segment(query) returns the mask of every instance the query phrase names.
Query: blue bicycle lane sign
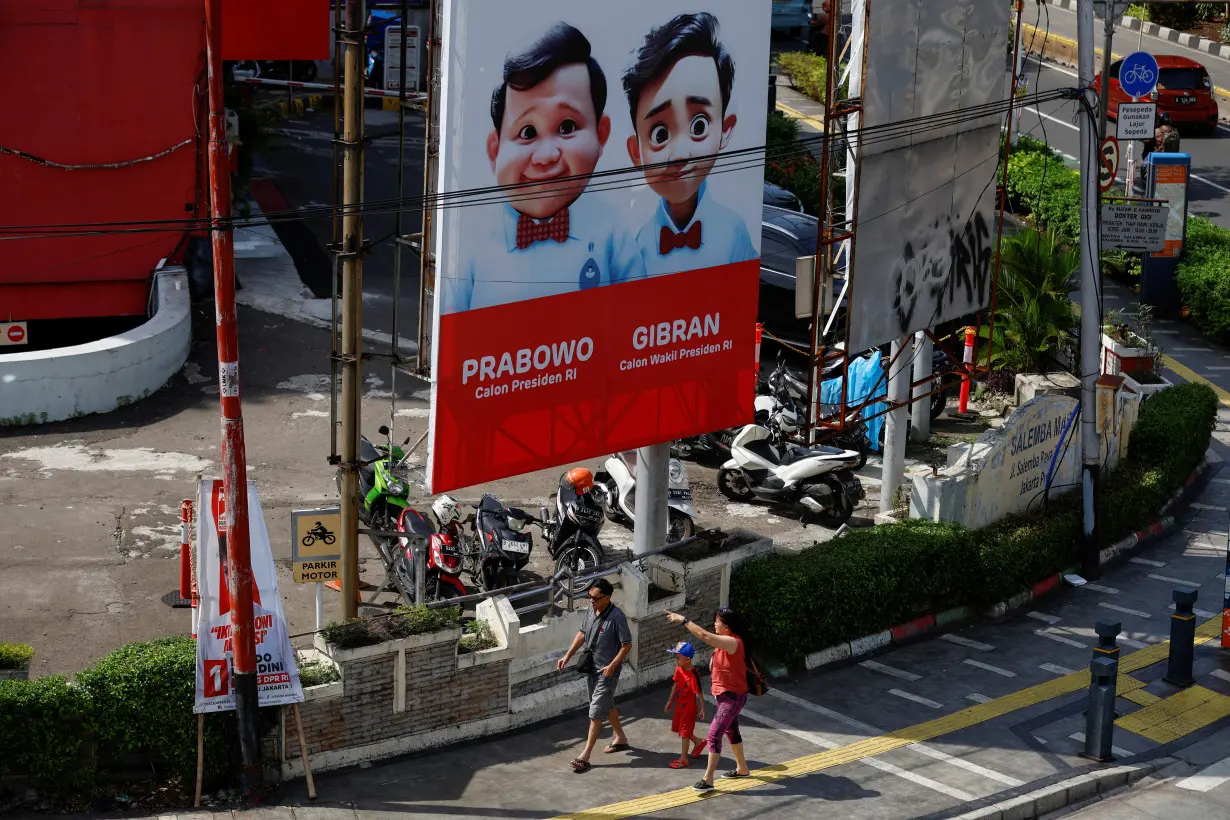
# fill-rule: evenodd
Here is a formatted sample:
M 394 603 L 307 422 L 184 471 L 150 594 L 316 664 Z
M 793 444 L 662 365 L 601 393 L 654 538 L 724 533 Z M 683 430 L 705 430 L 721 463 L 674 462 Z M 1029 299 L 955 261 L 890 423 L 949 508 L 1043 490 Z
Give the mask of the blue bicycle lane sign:
M 1143 52 L 1136 52 L 1125 58 L 1122 62 L 1119 73 L 1119 82 L 1124 93 L 1130 97 L 1137 98 L 1145 97 L 1152 93 L 1157 84 L 1159 74 L 1158 63 L 1151 53 Z

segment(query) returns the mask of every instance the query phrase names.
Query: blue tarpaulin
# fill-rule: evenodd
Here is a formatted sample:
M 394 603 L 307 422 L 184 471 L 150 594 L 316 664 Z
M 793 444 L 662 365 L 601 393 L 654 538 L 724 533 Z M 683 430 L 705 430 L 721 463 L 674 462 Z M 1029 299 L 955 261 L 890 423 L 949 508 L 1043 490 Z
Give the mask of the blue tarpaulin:
M 870 356 L 852 358 L 848 367 L 850 387 L 845 398 L 848 410 L 858 406 L 868 397 L 879 398 L 887 395 L 887 383 L 882 364 L 882 353 L 876 349 Z M 872 449 L 878 453 L 880 436 L 884 421 L 884 415 L 868 418 L 886 411 L 886 405 L 883 401 L 871 403 L 861 412 L 867 424 Z M 833 406 L 822 410 L 826 413 L 838 414 L 843 380 L 839 377 L 822 381 L 820 403 Z

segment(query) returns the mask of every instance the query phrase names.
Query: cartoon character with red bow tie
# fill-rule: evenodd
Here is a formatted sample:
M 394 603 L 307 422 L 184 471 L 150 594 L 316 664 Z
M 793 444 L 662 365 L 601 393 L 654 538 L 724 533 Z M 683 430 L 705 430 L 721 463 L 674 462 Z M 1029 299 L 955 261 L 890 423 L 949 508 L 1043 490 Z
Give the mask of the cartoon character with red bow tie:
M 646 166 L 645 175 L 650 188 L 663 199 L 653 218 L 636 234 L 649 276 L 717 266 L 758 258 L 743 218 L 718 202 L 707 191 L 707 178 L 715 165 L 717 154 L 729 144 L 737 117 L 728 111 L 735 73 L 733 60 L 718 39 L 718 20 L 709 13 L 681 14 L 648 34 L 623 79 L 635 133 L 627 141 L 628 154 L 635 165 Z
M 582 197 L 610 135 L 610 118 L 604 114 L 608 84 L 585 35 L 566 23 L 557 23 L 524 53 L 510 55 L 504 63 L 503 80 L 491 98 L 492 129 L 486 143 L 487 155 L 497 180 L 509 200 L 499 206 L 499 219 L 484 230 L 463 239 L 464 247 L 457 249 L 465 259 L 456 276 L 442 288 L 442 312 L 451 313 L 564 293 L 643 278 L 646 270 L 634 237 L 610 207 L 593 197 Z

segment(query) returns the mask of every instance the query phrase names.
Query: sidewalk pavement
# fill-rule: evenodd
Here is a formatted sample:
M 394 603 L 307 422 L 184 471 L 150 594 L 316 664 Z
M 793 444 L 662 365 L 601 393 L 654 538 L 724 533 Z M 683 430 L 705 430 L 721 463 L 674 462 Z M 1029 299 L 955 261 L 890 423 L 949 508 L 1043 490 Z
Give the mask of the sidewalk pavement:
M 1230 756 L 1230 729 L 1225 729 L 1175 754 L 1178 761 L 1142 781 L 1136 786 L 1061 815 L 1057 813 L 1051 817 L 1067 816 L 1081 820 L 1170 820 L 1177 817 L 1186 820 L 1224 820 L 1230 816 Z
M 1230 656 L 1218 646 L 1230 503 L 1230 478 L 1214 473 L 1189 509 L 1178 514 L 1182 527 L 1094 583 L 1057 592 L 1005 621 L 984 623 L 892 650 L 871 660 L 780 682 L 764 697 L 752 698 L 743 717 L 743 733 L 754 776 L 744 781 L 721 781 L 717 793 L 701 798 L 689 789 L 701 772 L 665 768 L 678 751 L 663 707 L 665 688 L 619 702 L 633 750 L 608 756 L 596 751 L 593 771 L 576 776 L 567 765 L 579 750 L 585 717 L 579 713 L 517 733 L 317 777 L 318 801 L 307 802 L 302 781 L 288 784 L 277 805 L 233 813 L 243 820 L 397 818 L 581 818 L 601 820 L 647 815 L 674 818 L 812 818 L 822 811 L 849 818 L 953 817 L 1049 785 L 1055 808 L 1066 799 L 1072 778 L 1104 772 L 1103 793 L 1129 777 L 1080 758 L 1095 622 L 1108 619 L 1122 622 L 1116 765 L 1141 764 L 1144 773 L 1173 757 L 1200 767 L 1230 725 Z M 1195 665 L 1197 685 L 1182 691 L 1162 681 L 1168 650 L 1171 590 L 1180 584 L 1198 588 L 1200 627 Z M 1099 789 L 1097 777 L 1083 779 L 1088 795 Z M 1222 454 L 1229 435 L 1218 433 Z

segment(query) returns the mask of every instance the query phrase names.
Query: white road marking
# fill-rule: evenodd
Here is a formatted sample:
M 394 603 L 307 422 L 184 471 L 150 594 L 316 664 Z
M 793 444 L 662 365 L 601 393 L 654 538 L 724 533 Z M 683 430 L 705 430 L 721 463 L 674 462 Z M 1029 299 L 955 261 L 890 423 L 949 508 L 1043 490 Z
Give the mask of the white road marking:
M 1119 594 L 1120 590 L 1114 588 L 1092 583 L 1087 583 L 1082 588 L 1088 590 L 1112 595 Z
M 917 681 L 921 679 L 919 675 L 874 661 L 868 660 L 860 663 L 859 665 L 872 670 L 908 681 Z
M 1162 562 L 1136 557 L 1129 558 L 1129 562 L 1141 565 L 1150 566 L 1156 568 L 1163 568 L 1166 566 L 1166 562 Z
M 939 782 L 900 768 L 877 758 L 865 758 L 860 762 L 884 772 L 890 774 L 964 802 L 975 800 L 976 796 L 948 786 Z M 791 727 L 776 720 L 744 708 L 741 714 L 751 720 L 826 749 L 836 749 L 841 745 L 813 733 Z
M 943 761 L 960 768 L 1010 786 L 1022 785 L 1023 781 L 970 762 L 962 758 L 954 756 L 926 744 L 918 743 L 906 747 L 937 760 Z M 818 705 L 777 689 L 771 689 L 768 693 L 796 706 L 822 715 L 851 727 L 872 737 L 884 734 L 882 730 L 858 720 Z M 972 694 L 966 697 L 972 700 L 983 698 L 980 702 L 987 702 L 992 699 L 982 695 Z
M 1103 602 L 1099 602 L 1098 606 L 1111 610 L 1131 615 L 1142 618 L 1151 618 L 1150 613 L 1142 611 L 1110 604 Z
M 1111 750 L 1113 755 L 1117 757 L 1131 757 L 1136 753 L 1112 745 Z M 1077 732 L 1069 736 L 1072 739 L 1083 744 L 1085 741 L 1086 735 L 1082 732 Z
M 1230 371 L 1230 366 L 1202 366 L 1201 369 L 1209 371 Z
M 1214 352 L 1212 348 L 1206 347 L 1176 347 L 1172 349 L 1175 352 L 1191 352 L 1210 353 Z
M 1064 644 L 1078 648 L 1088 648 L 1088 645 L 1080 641 L 1051 633 L 1045 630 L 1035 630 L 1035 634 Z
M 898 697 L 936 709 L 942 709 L 943 705 L 930 699 L 897 689 L 890 689 L 888 693 Z
M 973 667 L 989 671 L 1002 676 L 1011 678 L 1016 676 L 1015 672 L 967 658 L 964 663 Z
M 988 703 L 993 699 L 988 696 L 977 693 L 971 693 L 965 698 L 976 703 L 981 704 Z
M 0 455 L 0 458 L 18 459 L 36 462 L 46 471 L 99 472 L 110 472 L 199 473 L 212 467 L 212 462 L 189 454 L 170 452 L 158 452 L 150 448 L 125 448 L 109 449 L 89 448 L 80 444 L 62 444 L 54 446 L 32 447 Z
M 1062 619 L 1061 617 L 1035 611 L 1026 612 L 1027 617 L 1033 618 L 1049 625 L 1054 625 L 1060 622 Z
M 1225 484 L 1230 484 L 1230 479 L 1218 478 L 1212 478 L 1212 482 L 1216 483 Z
M 1177 788 L 1200 792 L 1208 792 L 1230 780 L 1230 756 L 1209 766 L 1196 774 L 1176 783 Z
M 1054 122 L 1060 125 L 1075 131 L 1079 131 L 1079 126 L 1040 111 L 1036 108 L 1032 107 L 1025 107 L 1021 109 L 1035 114 L 1040 117 Z M 1230 194 L 1230 188 L 1218 184 L 1204 177 L 1191 173 L 1190 178 L 1203 183 L 1226 194 Z
M 1222 613 L 1218 612 L 1213 612 L 1193 607 L 1193 613 L 1197 616 L 1206 620 L 1211 618 L 1220 617 Z M 1174 603 L 1171 603 L 1168 608 L 1174 611 L 1176 607 Z
M 1230 672 L 1220 669 L 1214 669 L 1210 674 L 1214 677 L 1227 682 L 1230 682 Z
M 1193 502 L 1189 506 L 1195 509 L 1216 511 L 1220 512 L 1224 512 L 1228 509 L 1225 506 L 1211 505 Z
M 1117 643 L 1135 649 L 1142 649 L 1147 648 L 1149 644 L 1121 636 L 1117 636 Z
M 1047 663 L 1039 666 L 1040 669 L 1062 676 L 1072 674 L 1076 671 L 1056 664 Z
M 991 645 L 950 633 L 944 633 L 940 638 L 954 644 L 982 651 L 993 651 L 995 647 Z
M 1200 587 L 1202 584 L 1182 579 L 1150 573 L 1147 577 L 1159 581 L 1193 587 Z

